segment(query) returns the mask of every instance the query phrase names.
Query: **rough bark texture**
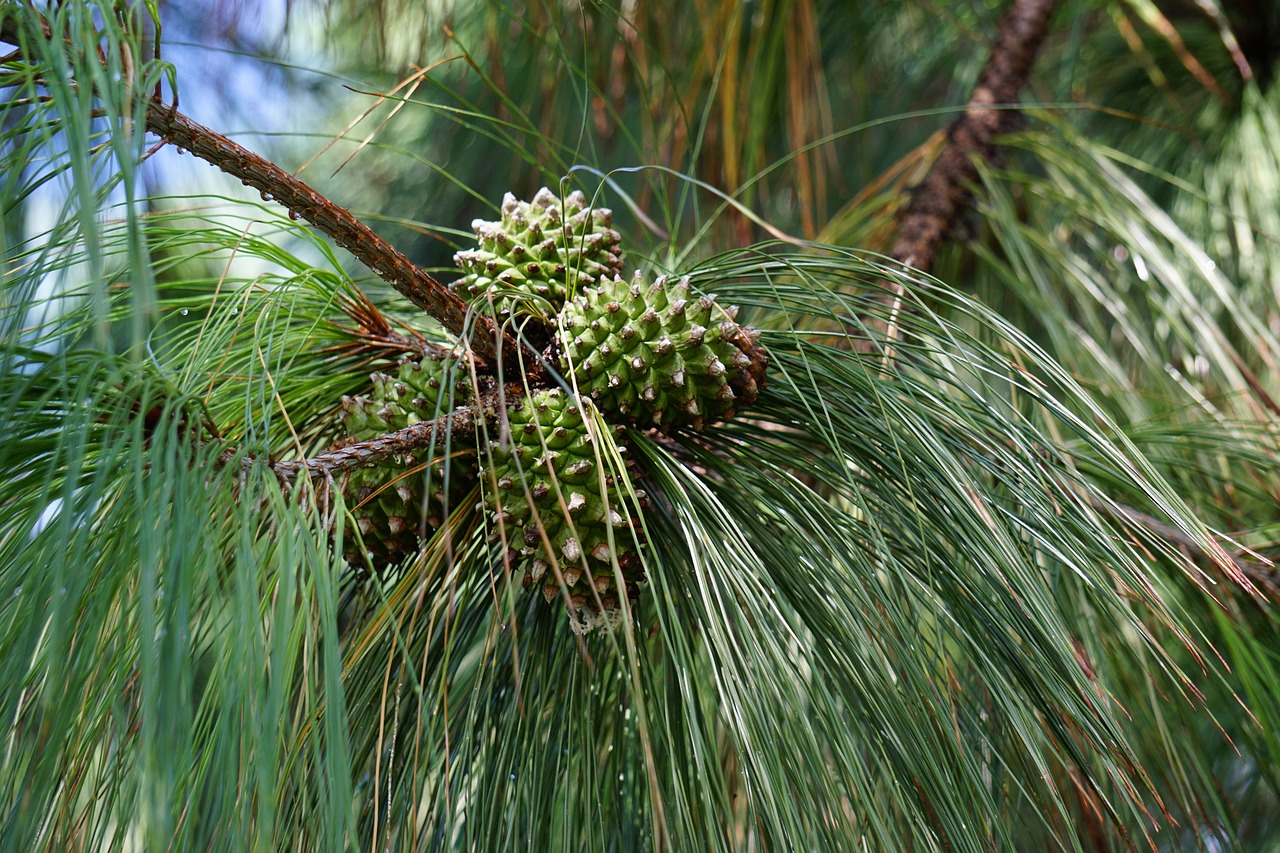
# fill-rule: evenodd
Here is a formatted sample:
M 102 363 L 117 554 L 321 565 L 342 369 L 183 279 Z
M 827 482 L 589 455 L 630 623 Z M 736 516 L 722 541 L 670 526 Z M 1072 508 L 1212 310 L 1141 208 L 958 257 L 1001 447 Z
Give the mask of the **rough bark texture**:
M 972 202 L 970 186 L 978 177 L 975 158 L 989 159 L 994 149 L 993 138 L 1008 121 L 1010 111 L 993 107 L 1015 104 L 1048 30 L 1048 22 L 1060 0 L 1015 0 L 1000 27 L 996 43 L 965 111 L 949 128 L 947 144 L 926 179 L 915 188 L 890 252 L 891 256 L 903 264 L 929 272 L 946 236 L 957 218 Z
M 426 421 L 364 441 L 337 448 L 303 460 L 275 462 L 273 466 L 276 475 L 287 485 L 304 471 L 313 476 L 324 478 L 363 466 L 376 464 L 393 456 L 412 452 L 432 445 L 443 446 L 447 441 L 456 443 L 469 441 L 474 435 L 479 421 L 496 416 L 499 408 L 499 395 L 493 394 L 483 398 L 474 406 L 461 407 L 432 421 Z
M 926 178 L 913 190 L 889 253 L 899 264 L 930 273 L 942 245 L 958 219 L 973 201 L 971 186 L 978 178 L 976 158 L 988 160 L 994 151 L 994 137 L 1013 115 L 1009 105 L 1015 105 L 1048 30 L 1048 22 L 1061 0 L 1014 0 L 999 28 L 995 45 L 963 114 L 949 125 L 946 144 Z M 903 286 L 896 281 L 880 280 L 881 291 L 874 298 L 879 307 L 862 314 L 861 322 L 849 328 L 849 346 L 857 352 L 881 354 L 889 363 L 896 357 L 892 341 L 898 337 L 898 316 L 902 309 Z

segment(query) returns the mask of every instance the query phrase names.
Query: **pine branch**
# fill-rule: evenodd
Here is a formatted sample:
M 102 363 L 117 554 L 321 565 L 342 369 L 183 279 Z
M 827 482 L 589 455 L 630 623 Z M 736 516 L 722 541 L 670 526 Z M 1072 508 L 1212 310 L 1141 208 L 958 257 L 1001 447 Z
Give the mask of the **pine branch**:
M 374 438 L 324 452 L 308 459 L 276 462 L 271 467 L 284 484 L 289 485 L 304 471 L 312 476 L 327 478 L 359 467 L 376 464 L 393 456 L 409 453 L 427 447 L 441 447 L 450 442 L 462 442 L 473 438 L 479 422 L 491 419 L 497 415 L 500 407 L 500 394 L 494 393 L 480 398 L 476 404 L 459 408 L 433 420 L 421 422 Z
M 482 314 L 469 314 L 467 305 L 458 295 L 417 265 L 342 207 L 276 165 L 226 137 L 202 125 L 154 97 L 147 104 L 145 122 L 147 129 L 168 143 L 188 151 L 261 192 L 264 199 L 273 199 L 324 232 L 416 305 L 441 322 L 448 331 L 468 341 L 473 351 L 487 360 L 500 353 L 508 365 L 520 363 L 516 340 L 501 330 L 493 319 Z M 5 18 L 0 24 L 0 40 L 21 48 L 22 42 L 17 19 Z M 45 24 L 43 38 L 51 37 Z
M 492 318 L 478 313 L 468 317 L 467 304 L 453 291 L 418 266 L 345 209 L 274 164 L 155 99 L 147 106 L 146 127 L 166 141 L 186 150 L 262 192 L 264 199 L 274 200 L 329 235 L 340 246 L 349 250 L 359 261 L 393 286 L 396 290 L 439 321 L 449 332 L 469 340 L 472 350 L 486 359 L 497 355 L 499 348 L 508 364 L 518 363 L 516 340 L 501 332 Z

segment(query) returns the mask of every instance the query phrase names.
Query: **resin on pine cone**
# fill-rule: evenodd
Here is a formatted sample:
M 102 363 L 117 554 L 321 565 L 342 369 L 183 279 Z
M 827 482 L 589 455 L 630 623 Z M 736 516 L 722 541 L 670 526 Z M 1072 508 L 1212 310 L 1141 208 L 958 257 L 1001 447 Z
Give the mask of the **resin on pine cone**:
M 359 551 L 354 537 L 348 539 L 346 559 L 354 565 L 370 564 L 376 569 L 395 563 L 418 550 L 421 539 L 439 526 L 470 483 L 465 464 L 444 462 L 443 435 L 440 445 L 424 448 L 416 453 L 399 455 L 379 464 L 350 470 L 339 483 L 360 533 L 365 553 Z M 426 359 L 419 361 L 404 359 L 393 374 L 372 373 L 373 392 L 369 395 L 342 396 L 343 420 L 350 441 L 364 441 L 442 415 L 472 398 L 470 384 L 454 361 Z
M 590 208 L 582 191 L 570 192 L 563 200 L 545 187 L 537 192 L 532 202 L 518 202 L 510 192 L 504 197 L 500 222 L 476 220 L 471 223 L 479 244 L 478 248 L 455 253 L 455 263 L 468 275 L 458 284 L 477 298 L 491 297 L 499 315 L 526 314 L 548 321 L 559 311 L 567 297 L 582 287 L 614 276 L 622 270 L 620 237 L 612 227 L 612 211 L 601 208 Z
M 603 494 L 597 447 L 587 423 L 595 416 L 592 403 L 557 388 L 538 392 L 517 403 L 508 413 L 510 440 L 490 442 L 491 471 L 482 480 L 486 488 L 497 487 L 489 502 L 494 511 L 495 531 L 499 525 L 508 545 L 522 559 L 525 586 L 540 585 L 548 602 L 562 594 L 552 563 L 556 565 L 567 589 L 576 628 L 588 629 L 600 621 L 612 621 L 620 604 L 613 562 L 622 570 L 628 595 L 635 597 L 641 577 L 640 558 L 635 546 L 635 520 L 627 516 L 628 502 L 613 473 L 605 473 Z
M 564 368 L 575 376 L 580 391 L 590 395 L 604 411 L 616 411 L 641 423 L 659 425 L 690 425 L 699 430 L 707 423 L 732 417 L 738 406 L 754 403 L 764 383 L 767 354 L 756 343 L 759 333 L 735 323 L 736 306 L 718 306 L 713 295 L 691 298 L 687 277 L 670 286 L 664 277 L 648 285 L 639 275 L 629 284 L 616 277 L 586 290 L 566 305 L 559 319 Z

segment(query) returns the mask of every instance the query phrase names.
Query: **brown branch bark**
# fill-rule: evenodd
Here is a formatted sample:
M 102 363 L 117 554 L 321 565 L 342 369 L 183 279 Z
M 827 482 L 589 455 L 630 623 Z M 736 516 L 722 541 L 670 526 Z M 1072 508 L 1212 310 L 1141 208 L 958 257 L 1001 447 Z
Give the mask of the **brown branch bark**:
M 946 145 L 923 182 L 915 187 L 889 253 L 898 263 L 929 273 L 942 245 L 958 218 L 973 202 L 971 187 L 978 177 L 975 159 L 989 160 L 995 149 L 993 139 L 1010 118 L 1010 110 L 997 107 L 1015 105 L 1048 30 L 1048 23 L 1060 0 L 1014 0 L 999 28 L 996 43 L 965 110 L 948 128 Z M 892 334 L 894 324 L 892 317 L 902 293 L 901 285 L 881 281 L 886 290 L 878 302 L 895 307 L 889 318 L 866 318 L 867 327 Z
M 467 305 L 457 294 L 411 261 L 351 213 L 284 170 L 228 138 L 200 124 L 154 97 L 147 106 L 145 123 L 148 130 L 180 148 L 186 150 L 260 191 L 265 199 L 274 200 L 327 234 L 340 246 L 349 250 L 359 261 L 393 286 L 396 290 L 439 321 L 450 332 L 468 340 L 474 353 L 489 360 L 500 353 L 509 365 L 519 364 L 517 342 L 484 314 L 468 315 Z M 0 26 L 0 40 L 22 47 L 18 21 L 7 17 Z
M 989 159 L 994 149 L 993 138 L 1008 121 L 1008 111 L 993 108 L 1016 103 L 1048 30 L 1048 21 L 1060 0 L 1015 0 L 1001 24 L 993 51 L 972 94 L 965 112 L 949 128 L 947 145 L 925 180 L 914 191 L 890 253 L 898 262 L 926 271 L 932 267 L 938 251 L 957 216 L 972 203 L 971 184 L 979 178 L 974 158 Z
M 419 423 L 374 438 L 324 452 L 308 459 L 276 462 L 271 466 L 283 484 L 290 485 L 304 470 L 308 475 L 326 478 L 363 466 L 376 464 L 393 456 L 409 453 L 427 447 L 444 447 L 447 442 L 465 442 L 473 437 L 480 422 L 496 417 L 500 404 L 499 395 L 495 393 L 481 398 L 476 405 L 459 408 L 433 420 Z

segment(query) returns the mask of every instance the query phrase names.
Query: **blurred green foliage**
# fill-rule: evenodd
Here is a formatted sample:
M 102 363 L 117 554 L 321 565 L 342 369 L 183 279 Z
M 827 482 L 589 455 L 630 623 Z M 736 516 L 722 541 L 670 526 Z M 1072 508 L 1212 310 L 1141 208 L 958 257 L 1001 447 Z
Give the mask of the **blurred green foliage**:
M 1073 0 L 1062 4 L 1009 133 L 931 277 L 881 264 L 908 194 L 929 167 L 984 64 L 1004 3 L 694 0 L 688 4 L 435 2 L 0 4 L 0 22 L 23 27 L 19 49 L 0 58 L 0 170 L 4 279 L 0 302 L 0 815 L 0 849 L 1048 849 L 1273 850 L 1280 836 L 1280 691 L 1274 559 L 1280 547 L 1280 87 L 1275 84 L 1280 11 L 1253 0 Z M 626 432 L 644 490 L 648 584 L 621 628 L 583 640 L 511 574 L 477 485 L 415 557 L 381 578 L 356 572 L 342 559 L 352 517 L 304 486 L 284 491 L 262 461 L 314 456 L 341 438 L 339 400 L 422 340 L 451 345 L 447 334 L 311 229 L 141 134 L 131 119 L 175 81 L 183 104 L 317 186 L 448 280 L 472 218 L 493 219 L 503 194 L 575 186 L 614 211 L 631 269 L 684 274 L 758 327 L 772 356 L 769 387 L 753 410 L 704 432 Z M 876 331 L 890 286 L 904 289 L 894 340 Z M 275 70 L 255 90 L 235 82 L 265 64 Z M 38 14 L 66 39 L 40 38 Z

